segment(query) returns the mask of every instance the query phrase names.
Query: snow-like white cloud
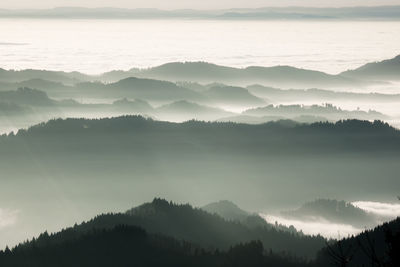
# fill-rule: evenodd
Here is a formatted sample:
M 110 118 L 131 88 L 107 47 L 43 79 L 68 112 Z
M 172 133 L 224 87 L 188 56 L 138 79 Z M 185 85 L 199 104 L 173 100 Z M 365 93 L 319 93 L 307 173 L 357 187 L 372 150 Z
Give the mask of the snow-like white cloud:
M 327 238 L 339 239 L 342 238 L 357 234 L 363 231 L 363 229 L 356 228 L 350 225 L 333 223 L 325 220 L 320 219 L 316 219 L 312 221 L 304 221 L 293 219 L 289 219 L 279 216 L 273 215 L 269 215 L 260 213 L 259 215 L 265 219 L 269 223 L 275 224 L 275 222 L 287 226 L 293 225 L 297 230 L 301 230 L 304 234 L 311 235 L 318 235 L 318 234 Z
M 368 212 L 370 212 L 380 216 L 388 217 L 393 219 L 399 216 L 400 216 L 400 204 L 386 203 L 379 202 L 365 201 L 355 201 L 357 202 L 352 202 L 353 205 Z

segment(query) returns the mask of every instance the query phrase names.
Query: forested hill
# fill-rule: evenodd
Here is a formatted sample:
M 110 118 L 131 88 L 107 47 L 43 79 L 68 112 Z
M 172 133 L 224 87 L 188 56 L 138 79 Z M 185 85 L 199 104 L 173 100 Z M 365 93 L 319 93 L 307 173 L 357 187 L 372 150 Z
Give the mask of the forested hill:
M 400 217 L 394 220 L 379 226 L 371 230 L 366 231 L 356 236 L 349 237 L 332 244 L 328 247 L 321 250 L 316 261 L 317 266 L 326 266 L 334 263 L 339 264 L 340 260 L 346 260 L 346 266 L 350 267 L 365 266 L 386 266 L 393 267 L 400 266 Z
M 44 233 L 37 239 L 19 246 L 12 250 L 0 251 L 0 266 L 6 266 L 23 267 L 27 266 L 36 267 L 68 267 L 83 266 L 87 267 L 112 266 L 144 266 L 148 267 L 157 266 L 163 266 L 184 267 L 188 266 L 209 267 L 235 266 L 258 267 L 266 266 L 275 267 L 294 267 L 309 266 L 305 263 L 273 254 L 266 254 L 261 242 L 254 241 L 246 244 L 239 244 L 223 252 L 206 250 L 190 243 L 176 240 L 170 237 L 150 234 L 138 227 L 121 225 L 110 229 L 92 230 L 82 234 L 73 229 L 68 229 L 52 235 Z
M 113 201 L 126 205 L 132 194 L 138 194 L 144 202 L 146 195 L 161 195 L 166 198 L 173 198 L 184 184 L 186 200 L 195 197 L 203 203 L 208 199 L 218 199 L 222 194 L 246 207 L 257 209 L 280 203 L 288 204 L 303 200 L 305 194 L 312 199 L 322 195 L 328 198 L 355 199 L 371 195 L 379 196 L 398 193 L 398 162 L 400 154 L 400 133 L 389 125 L 379 121 L 374 122 L 350 120 L 333 123 L 298 124 L 291 121 L 280 121 L 257 125 L 192 121 L 181 123 L 162 122 L 135 116 L 93 120 L 79 119 L 53 120 L 13 134 L 0 137 L 0 167 L 4 179 L 15 185 L 24 197 L 33 194 L 29 189 L 33 186 L 44 197 L 52 199 L 54 194 L 49 188 L 40 186 L 44 176 L 63 185 L 59 190 L 74 203 L 86 203 L 90 197 L 96 206 L 102 206 Z M 6 188 L 0 188 L 0 196 L 13 200 L 14 205 L 22 200 L 9 192 Z M 282 193 L 294 186 L 297 190 L 282 198 Z M 76 191 L 76 183 L 84 185 Z M 110 190 L 115 190 L 115 195 L 111 197 Z M 167 184 L 165 177 L 170 177 Z
M 374 266 L 396 266 L 400 263 L 398 253 L 400 237 L 399 219 L 395 220 L 353 237 L 327 243 L 319 237 L 303 237 L 293 234 L 259 228 L 251 230 L 236 222 L 226 221 L 220 217 L 192 207 L 188 204 L 182 205 L 174 204 L 162 199 L 155 199 L 150 203 L 146 203 L 124 213 L 100 215 L 89 221 L 53 234 L 44 231 L 39 237 L 21 244 L 11 249 L 7 248 L 0 252 L 0 266 L 66 267 L 79 266 L 180 266 L 259 267 L 263 266 L 276 267 L 325 267 L 333 264 L 339 266 L 367 266 L 373 262 Z M 305 260 L 294 256 L 309 248 L 310 244 L 318 245 L 322 248 L 315 260 Z M 290 254 L 268 249 L 270 245 L 275 246 L 283 245 Z
M 225 250 L 238 243 L 247 242 L 254 240 L 260 240 L 266 249 L 270 249 L 275 252 L 280 253 L 286 252 L 304 258 L 313 258 L 318 250 L 325 245 L 325 239 L 320 236 L 311 237 L 296 233 L 283 231 L 266 224 L 263 226 L 251 227 L 238 221 L 228 221 L 217 215 L 208 213 L 200 209 L 194 208 L 188 204 L 184 205 L 175 204 L 162 199 L 154 199 L 153 201 L 129 210 L 125 213 L 109 214 L 100 215 L 89 221 L 73 228 L 76 230 L 84 232 L 94 228 L 101 229 L 105 228 L 109 229 L 119 225 L 128 225 L 139 226 L 151 233 L 158 233 L 176 238 L 180 240 L 185 240 L 205 248 Z
M 309 124 L 300 124 L 290 121 L 280 121 L 257 125 L 253 125 L 229 123 L 216 123 L 196 121 L 190 121 L 183 123 L 175 123 L 156 121 L 138 116 L 127 116 L 123 117 L 93 120 L 85 119 L 78 119 L 54 120 L 34 126 L 26 130 L 20 130 L 16 136 L 2 136 L 2 146 L 22 140 L 29 140 L 32 145 L 44 142 L 41 149 L 70 146 L 73 138 L 75 144 L 82 144 L 89 151 L 100 142 L 105 149 L 112 139 L 112 147 L 124 150 L 129 149 L 136 144 L 140 143 L 140 147 L 152 150 L 159 150 L 172 145 L 177 149 L 194 149 L 200 145 L 212 150 L 219 149 L 239 150 L 251 147 L 253 153 L 265 152 L 267 148 L 269 154 L 278 151 L 282 153 L 309 153 L 329 150 L 331 154 L 337 151 L 341 153 L 353 152 L 400 151 L 400 132 L 387 124 L 380 121 L 368 122 L 370 121 L 348 120 L 332 123 L 325 122 Z

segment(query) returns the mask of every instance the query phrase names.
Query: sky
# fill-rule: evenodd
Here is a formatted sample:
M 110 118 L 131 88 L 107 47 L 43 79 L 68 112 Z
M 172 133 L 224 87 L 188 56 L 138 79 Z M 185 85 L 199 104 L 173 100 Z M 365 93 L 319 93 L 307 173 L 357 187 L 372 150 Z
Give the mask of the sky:
M 315 0 L 200 0 L 145 0 L 147 1 L 139 0 L 38 0 L 34 1 L 30 0 L 0 0 L 0 8 L 8 8 L 12 9 L 27 8 L 34 8 L 41 9 L 65 6 L 96 7 L 109 7 L 132 8 L 148 8 L 171 9 L 189 8 L 196 9 L 213 9 L 236 8 L 245 7 L 250 8 L 274 6 L 302 6 L 325 7 L 359 6 L 393 5 L 400 5 L 400 0 Z

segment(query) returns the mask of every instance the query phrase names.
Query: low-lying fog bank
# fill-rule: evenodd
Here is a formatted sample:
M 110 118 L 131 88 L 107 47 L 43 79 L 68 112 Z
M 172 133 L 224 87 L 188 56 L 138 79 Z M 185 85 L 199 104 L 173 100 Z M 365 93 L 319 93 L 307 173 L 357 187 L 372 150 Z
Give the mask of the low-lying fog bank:
M 374 225 L 367 226 L 361 224 L 357 226 L 349 224 L 339 223 L 331 221 L 319 216 L 310 216 L 302 218 L 288 218 L 281 214 L 258 213 L 259 215 L 269 223 L 275 223 L 287 226 L 293 226 L 298 230 L 308 235 L 321 235 L 327 238 L 339 239 L 358 234 L 365 230 L 370 229 L 380 224 L 394 219 L 400 216 L 400 204 L 369 201 L 356 201 L 350 203 L 377 218 L 377 219 Z

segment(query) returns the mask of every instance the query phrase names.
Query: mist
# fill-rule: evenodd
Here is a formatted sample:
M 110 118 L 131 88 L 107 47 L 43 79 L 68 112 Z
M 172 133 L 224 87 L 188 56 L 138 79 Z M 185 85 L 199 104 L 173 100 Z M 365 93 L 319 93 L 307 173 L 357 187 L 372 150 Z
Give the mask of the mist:
M 349 267 L 367 265 L 371 260 L 360 252 L 372 237 L 381 266 L 392 266 L 396 259 L 391 250 L 399 239 L 399 191 L 398 166 L 400 155 L 400 50 L 400 6 L 380 6 L 383 2 L 369 1 L 360 7 L 351 7 L 358 1 L 340 1 L 333 4 L 323 1 L 270 1 L 201 3 L 176 1 L 143 3 L 120 1 L 111 3 L 117 8 L 92 8 L 112 5 L 108 2 L 83 1 L 80 7 L 51 8 L 67 3 L 39 1 L 34 7 L 23 1 L 0 3 L 0 165 L 0 266 L 74 266 L 78 264 L 115 266 L 139 263 L 149 266 L 221 266 L 322 267 L 331 263 L 333 250 L 343 248 L 353 255 L 344 255 Z M 146 4 L 156 8 L 141 10 Z M 285 7 L 289 4 L 303 7 Z

